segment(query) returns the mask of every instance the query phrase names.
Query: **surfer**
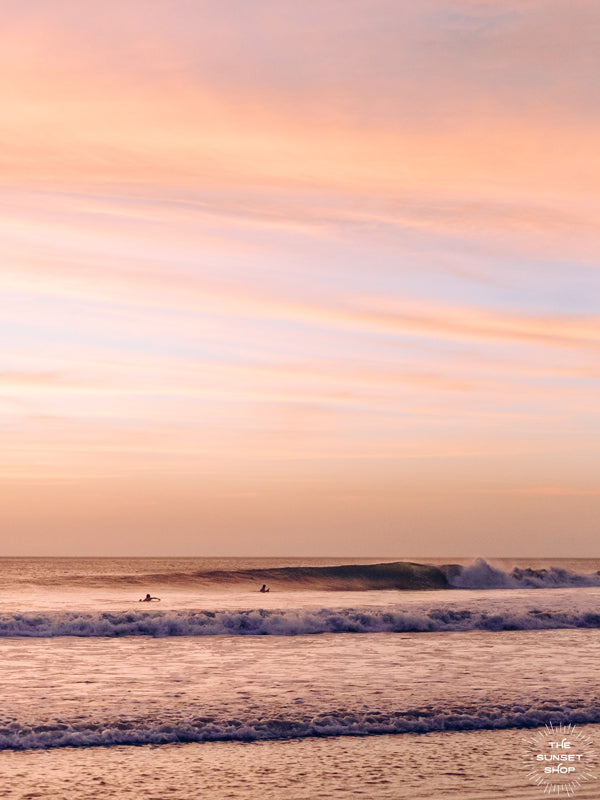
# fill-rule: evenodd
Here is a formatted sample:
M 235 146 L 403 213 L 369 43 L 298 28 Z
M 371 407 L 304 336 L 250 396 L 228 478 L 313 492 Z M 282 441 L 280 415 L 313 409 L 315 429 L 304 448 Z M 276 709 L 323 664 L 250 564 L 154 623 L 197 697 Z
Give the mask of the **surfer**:
M 270 591 L 270 589 L 265 585 L 267 584 L 263 584 L 260 590 L 258 590 L 262 593 L 266 593 Z
M 160 598 L 151 596 L 148 592 L 145 597 L 145 598 L 139 600 L 139 602 L 141 602 L 160 601 Z

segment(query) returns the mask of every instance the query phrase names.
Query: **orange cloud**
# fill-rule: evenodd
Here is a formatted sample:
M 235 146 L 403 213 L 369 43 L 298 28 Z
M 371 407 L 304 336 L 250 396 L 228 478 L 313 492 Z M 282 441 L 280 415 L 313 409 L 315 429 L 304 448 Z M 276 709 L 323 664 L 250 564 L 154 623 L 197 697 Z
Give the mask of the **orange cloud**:
M 492 50 L 478 55 L 494 71 L 491 88 L 472 76 L 472 64 L 451 39 L 432 41 L 432 54 L 448 65 L 448 73 L 418 61 L 410 74 L 398 68 L 402 38 L 437 21 L 432 13 L 398 15 L 393 3 L 386 10 L 398 27 L 396 40 L 384 39 L 390 61 L 386 81 L 365 56 L 350 71 L 340 52 L 328 61 L 324 50 L 313 74 L 290 72 L 277 91 L 263 61 L 271 42 L 278 42 L 277 24 L 288 30 L 280 16 L 268 20 L 275 34 L 263 42 L 265 54 L 235 39 L 242 65 L 245 58 L 251 68 L 234 70 L 229 80 L 220 76 L 223 44 L 210 30 L 211 21 L 225 38 L 246 35 L 216 14 L 209 21 L 196 19 L 196 41 L 172 23 L 158 29 L 140 21 L 140 14 L 119 10 L 109 4 L 106 13 L 114 27 L 91 32 L 67 4 L 51 9 L 40 4 L 37 17 L 18 19 L 1 34 L 3 108 L 0 123 L 3 175 L 38 187 L 50 179 L 61 185 L 79 186 L 95 182 L 104 186 L 240 188 L 250 186 L 343 190 L 363 197 L 366 190 L 392 200 L 399 193 L 426 193 L 476 203 L 480 198 L 560 202 L 565 192 L 593 199 L 598 177 L 595 153 L 596 131 L 583 117 L 563 114 L 563 107 L 534 105 L 540 87 L 522 82 L 524 101 L 516 110 L 502 93 L 502 71 L 508 57 L 525 71 L 538 37 L 528 37 L 528 15 L 518 17 L 518 30 L 493 20 Z M 536 67 L 541 71 L 554 63 L 552 41 L 564 41 L 560 16 L 553 7 Z M 381 48 L 381 31 L 364 29 L 364 16 L 356 6 L 349 34 L 377 53 Z M 571 79 L 573 89 L 584 85 L 589 64 L 583 56 Z M 594 52 L 583 15 L 579 21 L 581 52 Z M 367 97 L 374 113 L 356 113 Z M 331 25 L 325 36 L 333 34 L 333 22 L 325 10 L 320 17 Z M 340 73 L 334 81 L 328 81 L 328 68 Z M 566 89 L 560 95 L 565 101 L 574 94 Z M 509 87 L 514 98 L 515 81 Z

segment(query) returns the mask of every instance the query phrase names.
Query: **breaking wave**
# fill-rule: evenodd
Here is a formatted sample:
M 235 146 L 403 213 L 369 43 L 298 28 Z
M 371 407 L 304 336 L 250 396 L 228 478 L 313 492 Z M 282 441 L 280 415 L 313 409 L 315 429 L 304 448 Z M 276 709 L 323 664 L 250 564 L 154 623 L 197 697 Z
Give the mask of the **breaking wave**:
M 166 572 L 137 572 L 113 574 L 67 573 L 48 575 L 41 579 L 40 583 L 59 587 L 72 586 L 142 586 L 151 585 L 204 588 L 244 588 L 254 590 L 258 584 L 267 583 L 278 590 L 300 590 L 307 589 L 329 591 L 394 590 L 433 590 L 449 588 L 448 580 L 443 570 L 435 566 L 408 562 L 385 562 L 374 564 L 345 564 L 330 566 L 288 566 L 233 569 L 178 570 Z
M 441 568 L 444 572 L 451 587 L 463 589 L 479 589 L 564 588 L 600 586 L 600 573 L 596 573 L 584 575 L 572 572 L 562 568 L 552 567 L 544 569 L 520 568 L 516 567 L 509 573 L 492 566 L 480 557 L 471 565 L 464 567 L 456 565 L 448 565 Z
M 600 613 L 533 609 L 527 610 L 501 610 L 497 613 L 469 609 L 439 607 L 426 610 L 395 610 L 376 608 L 353 609 L 283 610 L 252 610 L 94 613 L 73 612 L 63 613 L 0 615 L 0 638 L 15 637 L 109 637 L 148 636 L 155 637 L 233 635 L 263 635 L 292 636 L 309 634 L 422 632 L 543 630 L 565 628 L 600 628 Z
M 111 573 L 95 572 L 74 573 L 66 570 L 56 574 L 45 574 L 33 580 L 35 584 L 64 588 L 102 586 L 114 588 L 124 586 L 148 586 L 175 587 L 203 591 L 217 589 L 253 591 L 264 582 L 278 591 L 301 591 L 305 590 L 338 591 L 408 590 L 412 591 L 465 589 L 571 588 L 575 587 L 600 586 L 600 573 L 580 574 L 561 567 L 551 566 L 546 569 L 518 567 L 506 572 L 481 558 L 470 565 L 450 564 L 439 566 L 401 561 L 364 564 L 348 564 L 321 566 L 287 566 L 235 569 L 176 570 L 165 572 L 148 572 L 144 571 Z
M 44 749 L 70 747 L 161 744 L 218 741 L 252 741 L 334 736 L 364 736 L 386 734 L 425 733 L 437 731 L 462 731 L 492 729 L 524 729 L 540 727 L 552 721 L 554 725 L 600 723 L 600 706 L 593 703 L 586 707 L 556 704 L 538 704 L 531 706 L 515 704 L 482 708 L 431 708 L 400 711 L 346 711 L 342 709 L 312 714 L 303 714 L 290 709 L 275 716 L 250 719 L 199 717 L 152 719 L 87 720 L 70 723 L 60 720 L 47 720 L 43 724 L 11 722 L 0 727 L 0 750 Z

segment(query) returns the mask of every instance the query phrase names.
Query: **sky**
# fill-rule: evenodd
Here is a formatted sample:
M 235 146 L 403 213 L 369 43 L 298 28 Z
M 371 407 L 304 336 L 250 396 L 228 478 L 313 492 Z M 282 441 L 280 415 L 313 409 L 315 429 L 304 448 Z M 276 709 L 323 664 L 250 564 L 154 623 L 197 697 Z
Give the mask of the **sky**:
M 79 0 L 0 0 L 0 328 L 0 555 L 218 555 L 370 557 L 507 556 L 598 557 L 600 536 L 600 7 L 595 0 L 312 0 L 136 0 L 83 5 Z

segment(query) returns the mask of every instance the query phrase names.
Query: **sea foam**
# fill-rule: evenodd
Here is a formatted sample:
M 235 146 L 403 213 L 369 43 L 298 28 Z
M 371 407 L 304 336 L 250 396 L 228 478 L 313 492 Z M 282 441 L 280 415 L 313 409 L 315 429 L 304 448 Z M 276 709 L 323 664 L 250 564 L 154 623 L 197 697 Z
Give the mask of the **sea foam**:
M 111 720 L 78 721 L 73 723 L 47 721 L 39 725 L 13 722 L 0 727 L 0 749 L 16 750 L 98 746 L 160 744 L 214 741 L 252 741 L 334 736 L 361 736 L 442 731 L 456 731 L 535 728 L 548 724 L 577 724 L 600 723 L 600 707 L 592 702 L 589 706 L 508 704 L 481 708 L 433 708 L 360 712 L 338 709 L 307 715 L 282 712 L 277 715 L 245 719 L 186 717 L 175 719 L 138 718 Z
M 545 588 L 564 588 L 600 586 L 600 574 L 596 573 L 584 575 L 572 572 L 562 568 L 552 567 L 545 569 L 520 568 L 516 566 L 510 573 L 491 566 L 484 558 L 479 558 L 471 565 L 465 567 L 455 566 L 448 566 L 440 568 L 446 573 L 448 581 L 451 587 L 465 589 L 513 589 L 526 588 L 530 589 Z
M 313 634 L 466 631 L 483 630 L 488 631 L 541 630 L 565 628 L 600 628 L 600 613 L 588 611 L 529 609 L 502 609 L 489 612 L 476 609 L 440 606 L 427 609 L 397 610 L 367 607 L 362 609 L 321 609 L 189 611 L 159 611 L 104 613 L 57 612 L 44 614 L 0 614 L 0 637 L 106 637 L 149 636 L 154 637 L 226 635 L 231 636 L 265 635 L 290 636 Z

